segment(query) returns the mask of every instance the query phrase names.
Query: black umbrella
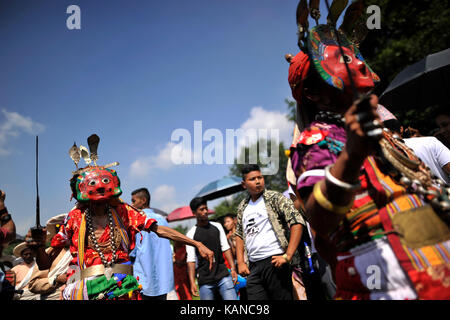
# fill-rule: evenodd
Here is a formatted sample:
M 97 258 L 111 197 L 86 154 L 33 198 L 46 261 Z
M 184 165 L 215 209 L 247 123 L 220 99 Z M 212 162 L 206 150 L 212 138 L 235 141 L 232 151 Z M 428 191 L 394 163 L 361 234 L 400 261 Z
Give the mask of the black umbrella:
M 391 111 L 398 110 L 417 109 L 435 105 L 444 105 L 449 103 L 450 99 L 450 48 L 430 55 L 416 63 L 407 67 L 397 75 L 380 97 L 378 101 Z
M 241 183 L 242 179 L 235 176 L 225 177 L 221 179 L 212 182 L 208 184 L 200 190 L 196 197 L 202 197 L 207 200 L 212 200 L 230 195 L 244 190 Z

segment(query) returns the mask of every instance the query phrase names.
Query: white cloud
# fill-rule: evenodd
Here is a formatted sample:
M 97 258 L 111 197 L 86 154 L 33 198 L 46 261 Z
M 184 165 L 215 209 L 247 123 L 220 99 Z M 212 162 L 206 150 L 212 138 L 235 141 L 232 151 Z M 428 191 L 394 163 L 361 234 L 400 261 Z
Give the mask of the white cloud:
M 35 122 L 29 117 L 23 116 L 16 112 L 10 112 L 2 108 L 2 112 L 6 120 L 0 125 L 0 155 L 8 155 L 12 152 L 6 146 L 10 138 L 17 138 L 23 133 L 30 134 L 32 135 L 41 133 L 45 130 L 45 126 L 39 123 Z
M 260 145 L 259 153 L 255 148 L 257 141 L 266 140 L 266 141 L 283 142 L 285 146 L 289 146 L 291 142 L 291 135 L 293 126 L 289 121 L 284 113 L 266 110 L 260 106 L 256 106 L 251 109 L 249 118 L 243 122 L 239 130 L 243 133 L 237 139 L 237 159 L 244 160 L 241 158 L 244 147 L 248 148 L 252 146 L 248 154 L 250 163 L 257 160 L 257 155 L 262 164 L 269 165 L 265 168 L 263 173 L 269 175 L 276 174 L 279 168 L 278 145 L 269 143 Z M 269 158 L 269 147 L 271 156 Z
M 223 139 L 227 139 L 227 132 L 212 128 L 206 130 L 201 138 L 203 143 L 201 148 L 194 148 L 193 140 L 200 138 L 195 137 L 186 129 L 177 129 L 178 133 L 172 139 L 182 138 L 180 143 L 168 142 L 158 154 L 154 155 L 141 156 L 132 163 L 130 169 L 130 177 L 137 179 L 144 179 L 156 169 L 168 170 L 177 165 L 184 164 L 204 164 L 223 163 L 232 164 L 235 156 L 240 154 L 242 147 L 252 145 L 259 139 L 264 137 L 262 130 L 266 130 L 267 134 L 265 139 L 274 139 L 273 133 L 276 133 L 280 142 L 283 141 L 286 147 L 290 145 L 293 126 L 287 119 L 286 114 L 279 112 L 266 110 L 259 106 L 251 108 L 250 117 L 236 130 L 232 130 L 237 137 L 237 144 L 232 140 L 230 145 L 224 145 Z M 255 135 L 248 140 L 251 130 L 255 131 Z M 214 139 L 214 143 L 209 142 L 212 136 L 220 138 Z M 215 151 L 215 157 L 210 154 L 211 149 Z M 241 136 L 237 131 L 243 132 Z M 206 138 L 208 132 L 211 136 Z M 200 158 L 200 163 L 195 160 Z M 202 126 L 201 122 L 197 125 Z M 217 162 L 214 161 L 217 156 Z
M 150 166 L 151 158 L 153 157 L 140 157 L 131 164 L 130 173 L 131 177 L 144 177 L 148 175 L 150 171 Z
M 168 170 L 177 165 L 184 164 L 184 163 L 189 164 L 193 163 L 194 156 L 195 152 L 193 152 L 185 145 L 181 143 L 168 142 L 165 146 L 157 155 L 143 156 L 140 157 L 132 163 L 130 169 L 130 173 L 131 177 L 136 178 L 144 178 L 148 176 L 153 170 L 157 169 Z
M 35 217 L 33 216 L 28 216 L 30 217 L 19 219 L 21 220 L 17 219 L 15 221 L 16 228 L 16 232 L 18 235 L 25 236 L 30 228 L 30 226 L 36 225 L 35 224 Z M 20 220 L 20 224 L 19 222 Z
M 176 198 L 177 194 L 174 186 L 166 185 L 159 185 L 151 194 L 151 207 L 155 207 L 164 211 L 168 213 L 172 212 L 176 208 L 183 206 L 183 205 L 177 202 Z
M 259 139 L 274 140 L 278 139 L 279 142 L 283 142 L 285 146 L 289 146 L 292 140 L 291 135 L 293 126 L 289 121 L 284 113 L 266 110 L 260 106 L 256 106 L 251 109 L 249 118 L 238 128 L 244 132 L 243 136 L 238 137 L 237 146 L 237 156 L 239 157 L 244 147 L 248 147 L 255 144 Z
M 179 146 L 171 142 L 167 143 L 164 149 L 163 148 L 155 158 L 154 156 L 154 164 L 156 168 L 164 169 L 166 170 L 172 167 L 174 164 L 171 157 L 172 152 L 175 152 L 172 150 L 176 150 L 179 149 Z
M 143 178 L 149 175 L 153 169 L 160 169 L 167 170 L 175 165 L 172 161 L 171 156 L 172 150 L 178 146 L 171 142 L 170 142 L 155 156 L 144 156 L 140 157 L 131 164 L 130 175 L 135 178 Z
M 293 126 L 287 118 L 285 113 L 274 111 L 270 111 L 266 110 L 260 106 L 256 106 L 251 109 L 250 113 L 250 117 L 241 125 L 241 129 L 245 130 L 252 129 L 265 129 L 269 130 L 269 138 L 270 136 L 270 130 L 273 129 L 278 130 L 279 134 L 279 139 L 286 144 L 290 144 L 291 140 L 291 134 L 293 130 Z

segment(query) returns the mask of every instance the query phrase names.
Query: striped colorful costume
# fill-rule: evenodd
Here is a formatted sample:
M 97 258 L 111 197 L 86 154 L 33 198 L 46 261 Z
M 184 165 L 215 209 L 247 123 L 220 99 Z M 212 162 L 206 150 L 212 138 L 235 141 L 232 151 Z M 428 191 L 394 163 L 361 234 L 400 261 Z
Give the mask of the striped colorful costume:
M 379 158 L 367 157 L 361 169 L 360 181 L 362 188 L 357 194 L 352 208 L 338 228 L 328 236 L 336 249 L 335 256 L 335 277 L 337 288 L 336 299 L 450 299 L 450 235 L 448 226 L 433 211 L 422 196 L 408 191 L 405 187 L 394 180 L 384 170 Z M 297 134 L 291 147 L 291 158 L 292 168 L 297 180 L 297 188 L 301 194 L 308 188 L 312 188 L 316 182 L 324 178 L 324 167 L 335 162 L 339 154 L 336 145 L 344 145 L 346 136 L 345 129 L 335 124 L 329 124 L 322 122 L 313 122 L 301 135 Z
M 357 193 L 352 207 L 347 214 L 331 210 L 335 214 L 345 215 L 336 229 L 328 234 L 322 234 L 317 243 L 322 249 L 322 254 L 333 268 L 337 288 L 336 299 L 450 299 L 450 233 L 448 221 L 450 203 L 447 191 L 439 181 L 433 180 L 423 163 L 399 140 L 395 139 L 390 132 L 384 131 L 372 122 L 378 137 L 378 154 L 365 159 L 360 169 L 360 182 L 362 187 Z M 380 80 L 363 58 L 359 50 L 359 45 L 368 32 L 363 14 L 365 8 L 363 0 L 356 0 L 346 7 L 347 2 L 335 0 L 328 9 L 327 23 L 323 25 L 317 23 L 320 16 L 319 1 L 300 0 L 297 8 L 298 44 L 301 51 L 294 56 L 285 55 L 290 64 L 288 81 L 297 104 L 297 117 L 287 174 L 288 182 L 297 188 L 298 193 L 305 203 L 310 194 L 319 205 L 312 186 L 324 178 L 326 167 L 335 163 L 344 147 L 347 139 L 342 117 L 355 100 L 371 91 Z M 309 29 L 308 15 L 316 21 L 316 26 Z M 358 116 L 370 113 L 358 106 Z M 341 26 L 335 25 L 345 9 Z M 359 118 L 360 125 L 365 122 Z M 326 244 L 320 242 L 324 237 Z

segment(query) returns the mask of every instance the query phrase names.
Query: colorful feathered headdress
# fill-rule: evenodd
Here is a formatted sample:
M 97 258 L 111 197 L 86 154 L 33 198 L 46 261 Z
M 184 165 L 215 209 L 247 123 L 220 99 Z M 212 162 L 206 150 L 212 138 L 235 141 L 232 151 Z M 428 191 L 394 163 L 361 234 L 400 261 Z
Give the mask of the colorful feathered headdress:
M 348 0 L 334 0 L 329 9 L 327 24 L 319 25 L 318 20 L 321 15 L 319 8 L 319 0 L 311 0 L 308 7 L 308 0 L 300 0 L 297 8 L 296 17 L 298 29 L 298 45 L 301 50 L 300 57 L 296 59 L 291 55 L 286 55 L 286 59 L 291 63 L 289 78 L 289 82 L 293 91 L 293 95 L 298 101 L 299 92 L 294 92 L 299 89 L 299 85 L 305 78 L 305 72 L 300 72 L 299 68 L 310 67 L 305 62 L 304 54 L 308 56 L 309 60 L 322 79 L 328 84 L 340 90 L 354 90 L 365 93 L 381 80 L 367 64 L 359 51 L 359 45 L 366 35 L 368 31 L 363 13 L 364 9 L 364 4 L 362 0 L 353 1 L 346 11 L 341 25 L 337 30 L 336 23 L 348 4 Z M 309 30 L 308 16 L 315 20 L 317 25 Z
M 76 142 L 69 150 L 69 155 L 76 165 L 77 170 L 72 172 L 73 176 L 70 182 L 73 195 L 79 202 L 96 201 L 103 201 L 112 198 L 118 198 L 122 193 L 120 186 L 120 181 L 116 171 L 108 168 L 116 166 L 120 163 L 116 162 L 101 166 L 97 166 L 98 154 L 97 152 L 100 139 L 96 134 L 92 134 L 87 140 L 89 151 L 83 146 L 77 147 Z M 83 158 L 87 166 L 83 168 L 78 168 L 78 164 L 81 158 Z

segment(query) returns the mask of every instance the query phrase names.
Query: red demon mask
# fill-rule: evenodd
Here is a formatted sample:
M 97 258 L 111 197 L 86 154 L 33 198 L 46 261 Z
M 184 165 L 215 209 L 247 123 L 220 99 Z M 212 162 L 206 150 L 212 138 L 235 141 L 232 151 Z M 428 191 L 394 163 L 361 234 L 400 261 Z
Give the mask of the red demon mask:
M 312 28 L 308 40 L 308 47 L 312 60 L 313 64 L 321 77 L 330 85 L 340 90 L 351 92 L 351 86 L 350 77 L 345 66 L 345 61 L 347 62 L 356 90 L 361 93 L 366 93 L 374 87 L 380 80 L 378 76 L 372 71 L 361 55 L 357 47 L 353 44 L 341 33 L 342 48 L 345 55 L 342 56 L 334 34 L 328 25 L 320 25 Z
M 92 169 L 82 173 L 78 176 L 76 184 L 76 197 L 79 202 L 94 201 L 100 201 L 109 199 L 113 197 L 117 197 L 121 195 L 122 191 L 120 187 L 120 181 L 115 170 L 98 167 L 93 167 Z

